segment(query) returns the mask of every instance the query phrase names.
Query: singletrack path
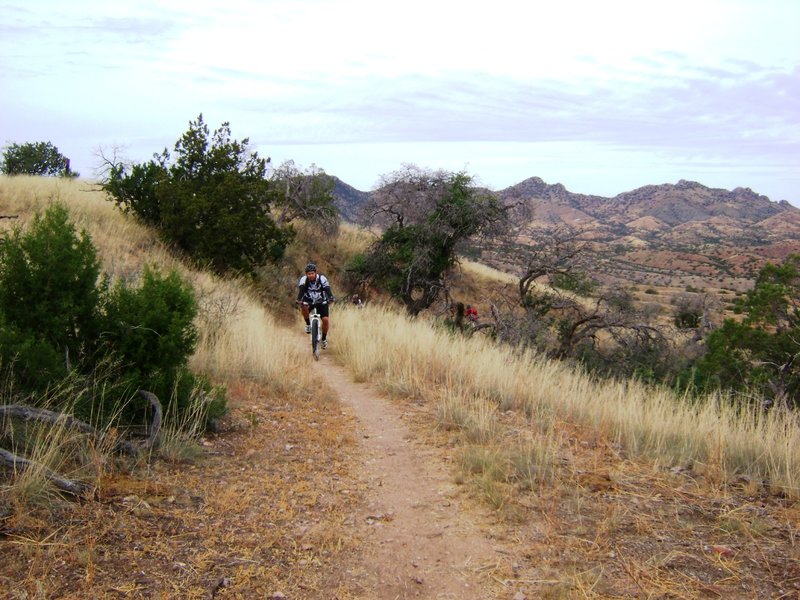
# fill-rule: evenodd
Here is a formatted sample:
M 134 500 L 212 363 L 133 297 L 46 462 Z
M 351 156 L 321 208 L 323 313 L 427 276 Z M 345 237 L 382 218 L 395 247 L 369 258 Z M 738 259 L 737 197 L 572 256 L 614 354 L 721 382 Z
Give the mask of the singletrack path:
M 492 525 L 486 513 L 465 498 L 463 492 L 455 483 L 445 453 L 440 449 L 419 442 L 404 421 L 401 409 L 368 385 L 355 383 L 350 375 L 323 351 L 321 358 L 313 366 L 335 391 L 343 405 L 350 408 L 358 418 L 360 443 L 364 458 L 362 478 L 370 491 L 362 514 L 355 515 L 358 537 L 363 540 L 362 551 L 339 573 L 366 599 L 398 599 L 411 598 L 460 599 L 514 598 L 513 592 L 501 584 L 501 574 L 511 573 L 511 558 L 501 542 L 491 538 Z M 301 336 L 301 341 L 307 345 L 307 336 Z

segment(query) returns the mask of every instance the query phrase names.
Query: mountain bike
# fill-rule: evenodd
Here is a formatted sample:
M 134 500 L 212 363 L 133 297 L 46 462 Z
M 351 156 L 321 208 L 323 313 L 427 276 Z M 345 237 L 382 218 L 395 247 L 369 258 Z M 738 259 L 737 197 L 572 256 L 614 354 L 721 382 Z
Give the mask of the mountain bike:
M 315 360 L 319 360 L 321 342 L 322 338 L 322 317 L 318 314 L 316 306 L 310 305 L 306 302 L 302 303 L 311 306 L 311 309 L 309 313 L 310 330 L 312 350 Z

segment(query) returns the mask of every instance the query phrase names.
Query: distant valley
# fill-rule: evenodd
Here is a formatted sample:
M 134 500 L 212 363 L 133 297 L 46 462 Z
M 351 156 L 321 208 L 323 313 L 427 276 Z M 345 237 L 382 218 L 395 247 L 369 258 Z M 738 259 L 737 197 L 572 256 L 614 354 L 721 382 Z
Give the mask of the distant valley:
M 632 285 L 670 288 L 674 291 L 699 289 L 723 293 L 740 292 L 750 289 L 754 277 L 766 262 L 779 262 L 792 253 L 800 253 L 800 210 L 784 201 L 776 202 L 747 188 L 728 190 L 707 187 L 699 183 L 681 180 L 676 184 L 648 185 L 610 198 L 569 192 L 562 184 L 548 184 L 536 176 L 495 193 L 505 204 L 522 203 L 530 210 L 532 227 L 541 230 L 561 224 L 575 228 L 591 247 L 593 276 L 607 285 Z M 335 194 L 337 206 L 345 219 L 355 221 L 359 208 L 369 197 L 371 193 L 358 190 L 336 178 Z

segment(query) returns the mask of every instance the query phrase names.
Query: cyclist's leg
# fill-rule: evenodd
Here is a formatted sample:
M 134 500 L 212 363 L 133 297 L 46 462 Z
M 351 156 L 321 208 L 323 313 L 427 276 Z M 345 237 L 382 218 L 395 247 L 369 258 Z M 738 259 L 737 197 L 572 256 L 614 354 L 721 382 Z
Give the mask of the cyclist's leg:
M 322 318 L 322 335 L 324 340 L 327 339 L 327 335 L 329 327 L 329 304 L 322 304 L 317 306 L 319 314 Z

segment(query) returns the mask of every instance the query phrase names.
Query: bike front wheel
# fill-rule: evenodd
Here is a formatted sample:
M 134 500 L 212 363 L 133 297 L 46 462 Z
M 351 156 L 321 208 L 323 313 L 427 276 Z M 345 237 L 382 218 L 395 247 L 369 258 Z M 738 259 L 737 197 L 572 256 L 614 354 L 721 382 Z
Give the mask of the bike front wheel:
M 312 350 L 315 360 L 319 360 L 320 350 L 320 324 L 318 319 L 313 319 L 311 323 L 311 334 Z

